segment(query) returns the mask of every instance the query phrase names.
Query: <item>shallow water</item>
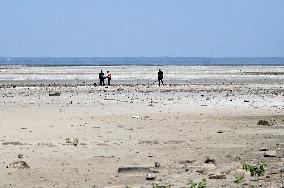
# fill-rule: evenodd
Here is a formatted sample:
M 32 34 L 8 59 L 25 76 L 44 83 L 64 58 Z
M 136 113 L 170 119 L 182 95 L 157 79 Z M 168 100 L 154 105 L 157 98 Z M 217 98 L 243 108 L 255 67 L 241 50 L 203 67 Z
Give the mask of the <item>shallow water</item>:
M 218 83 L 256 83 L 279 84 L 283 83 L 284 79 L 284 66 L 266 66 L 262 65 L 232 66 L 217 65 L 211 66 L 198 65 L 192 66 L 175 65 L 153 66 L 130 65 L 116 66 L 35 66 L 13 65 L 2 65 L 0 68 L 0 79 L 1 83 L 24 82 L 45 82 L 45 83 L 49 82 L 84 83 L 82 82 L 90 83 L 98 81 L 98 74 L 102 69 L 105 73 L 108 70 L 112 72 L 112 82 L 116 84 L 124 83 L 133 84 L 141 83 L 150 84 L 156 81 L 158 69 L 162 69 L 164 76 L 165 83 L 180 83 L 184 84 L 205 83 L 211 84 Z

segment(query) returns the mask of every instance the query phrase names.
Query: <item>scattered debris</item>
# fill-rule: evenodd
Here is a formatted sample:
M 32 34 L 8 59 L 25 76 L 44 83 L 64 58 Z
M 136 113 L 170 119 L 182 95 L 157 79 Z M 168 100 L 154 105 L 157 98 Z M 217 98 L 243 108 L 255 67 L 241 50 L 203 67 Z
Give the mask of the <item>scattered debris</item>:
M 226 175 L 224 174 L 210 174 L 209 177 L 209 179 L 226 179 Z
M 137 144 L 161 144 L 161 142 L 159 141 L 154 141 L 144 140 L 146 141 L 141 141 Z
M 3 142 L 2 145 L 23 145 L 23 143 L 19 142 Z
M 259 151 L 269 151 L 268 148 L 264 147 L 262 147 L 262 149 L 261 147 Z
M 77 146 L 79 143 L 79 139 L 78 138 L 74 138 L 73 141 L 73 143 L 69 137 L 65 139 L 66 144 L 62 144 L 65 145 L 72 145 Z
M 58 96 L 62 95 L 58 92 L 54 92 L 56 93 L 50 93 L 49 96 Z
M 216 160 L 214 159 L 207 158 L 209 159 L 206 159 L 204 163 L 211 164 L 217 165 L 216 164 Z
M 131 116 L 132 118 L 139 119 L 139 116 Z
M 272 124 L 271 124 L 266 120 L 259 120 L 257 124 L 258 125 L 272 126 Z
M 21 159 L 23 158 L 23 154 L 18 154 L 18 158 Z
M 8 165 L 9 168 L 13 168 L 24 169 L 28 169 L 31 167 L 24 161 L 15 161 L 17 162 L 13 162 Z
M 184 164 L 184 165 L 193 163 L 194 162 L 196 161 L 194 160 L 183 160 L 178 163 L 180 164 Z
M 76 146 L 78 145 L 79 141 L 79 139 L 75 138 L 73 142 L 73 145 Z
M 133 173 L 138 172 L 147 173 L 151 172 L 151 168 L 149 167 L 119 167 L 118 169 L 118 173 Z
M 282 143 L 278 143 L 276 144 L 277 146 L 284 147 L 284 142 Z
M 161 166 L 159 162 L 155 162 L 155 166 L 156 168 L 160 168 Z

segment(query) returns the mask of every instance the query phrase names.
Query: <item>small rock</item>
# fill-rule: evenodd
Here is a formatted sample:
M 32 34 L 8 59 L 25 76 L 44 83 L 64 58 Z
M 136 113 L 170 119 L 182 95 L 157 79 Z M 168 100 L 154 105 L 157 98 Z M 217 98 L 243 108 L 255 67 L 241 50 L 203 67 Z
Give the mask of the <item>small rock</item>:
M 268 148 L 264 147 L 263 147 L 258 151 L 269 151 Z
M 226 131 L 220 130 L 216 133 L 224 133 Z
M 205 174 L 205 169 L 200 169 L 196 170 L 196 172 L 201 174 Z
M 215 159 L 211 159 L 209 158 L 207 159 L 206 159 L 204 163 L 211 164 L 217 165 L 216 164 L 216 163 Z
M 156 179 L 156 175 L 152 173 L 148 173 L 147 175 L 146 173 L 146 180 L 152 180 Z
M 62 95 L 58 92 L 54 92 L 56 93 L 50 93 L 49 96 L 58 96 Z
M 259 120 L 257 124 L 258 125 L 262 125 L 271 126 L 271 124 L 266 120 Z
M 28 164 L 24 161 L 15 161 L 17 162 L 13 162 L 8 165 L 8 167 L 12 168 L 25 169 L 29 169 L 30 168 Z
M 270 151 L 265 151 L 264 153 L 264 157 L 277 157 L 277 152 L 272 150 L 268 150 Z
M 147 173 L 151 172 L 151 169 L 148 167 L 137 167 L 133 166 L 135 167 L 119 167 L 118 169 L 118 173 L 140 173 L 138 172 L 143 173 Z
M 21 159 L 23 158 L 23 154 L 18 154 L 18 158 Z
M 2 145 L 23 145 L 23 143 L 19 142 L 3 142 Z
M 226 179 L 226 175 L 224 174 L 211 174 L 210 176 L 209 174 L 209 179 Z
M 183 165 L 194 163 L 196 161 L 194 160 L 183 160 L 178 163 L 180 164 L 185 164 Z
M 160 168 L 161 166 L 159 162 L 155 162 L 155 166 L 156 168 Z
M 278 143 L 275 145 L 282 147 L 284 147 L 284 143 Z
M 132 118 L 139 119 L 139 116 L 132 116 Z

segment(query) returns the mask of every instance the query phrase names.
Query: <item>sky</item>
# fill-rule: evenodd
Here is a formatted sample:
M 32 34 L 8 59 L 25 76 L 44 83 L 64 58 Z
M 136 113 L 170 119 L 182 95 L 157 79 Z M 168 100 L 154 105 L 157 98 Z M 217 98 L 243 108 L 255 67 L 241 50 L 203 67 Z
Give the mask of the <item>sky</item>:
M 151 57 L 158 56 L 207 57 L 284 57 L 284 0 L 79 0 L 0 0 L 0 56 L 19 57 L 128 57 L 147 56 Z

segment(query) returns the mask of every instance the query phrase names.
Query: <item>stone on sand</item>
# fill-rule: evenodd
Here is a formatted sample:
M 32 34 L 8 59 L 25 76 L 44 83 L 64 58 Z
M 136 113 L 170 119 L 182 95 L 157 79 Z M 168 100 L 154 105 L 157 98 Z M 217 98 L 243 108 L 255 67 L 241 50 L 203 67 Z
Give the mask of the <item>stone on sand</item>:
M 209 179 L 226 179 L 226 175 L 224 174 L 210 174 L 209 177 Z
M 266 147 L 262 147 L 262 149 L 261 147 L 259 151 L 268 151 L 270 150 Z
M 216 164 L 216 160 L 214 159 L 207 158 L 209 159 L 206 159 L 204 163 L 211 164 L 217 165 Z
M 23 145 L 23 143 L 19 142 L 3 142 L 2 145 Z
M 23 154 L 18 154 L 18 157 L 19 159 L 23 158 Z
M 62 95 L 58 92 L 54 92 L 56 93 L 50 93 L 49 96 L 58 96 Z
M 155 167 L 158 168 L 161 166 L 159 162 L 155 162 Z
M 132 116 L 132 118 L 139 119 L 141 117 L 137 116 Z
M 277 157 L 277 152 L 272 150 L 268 150 L 270 151 L 265 151 L 264 153 L 264 157 Z
M 266 120 L 259 120 L 257 124 L 258 125 L 272 126 L 272 124 L 271 124 Z
M 152 173 L 148 173 L 147 175 L 146 173 L 146 180 L 152 180 L 156 179 L 156 175 Z
M 7 166 L 10 168 L 26 169 L 27 169 L 31 168 L 30 167 L 25 161 L 16 161 L 11 163 Z
M 148 167 L 119 167 L 118 169 L 118 173 L 135 173 L 140 172 L 142 173 L 147 172 L 151 172 L 151 169 Z

